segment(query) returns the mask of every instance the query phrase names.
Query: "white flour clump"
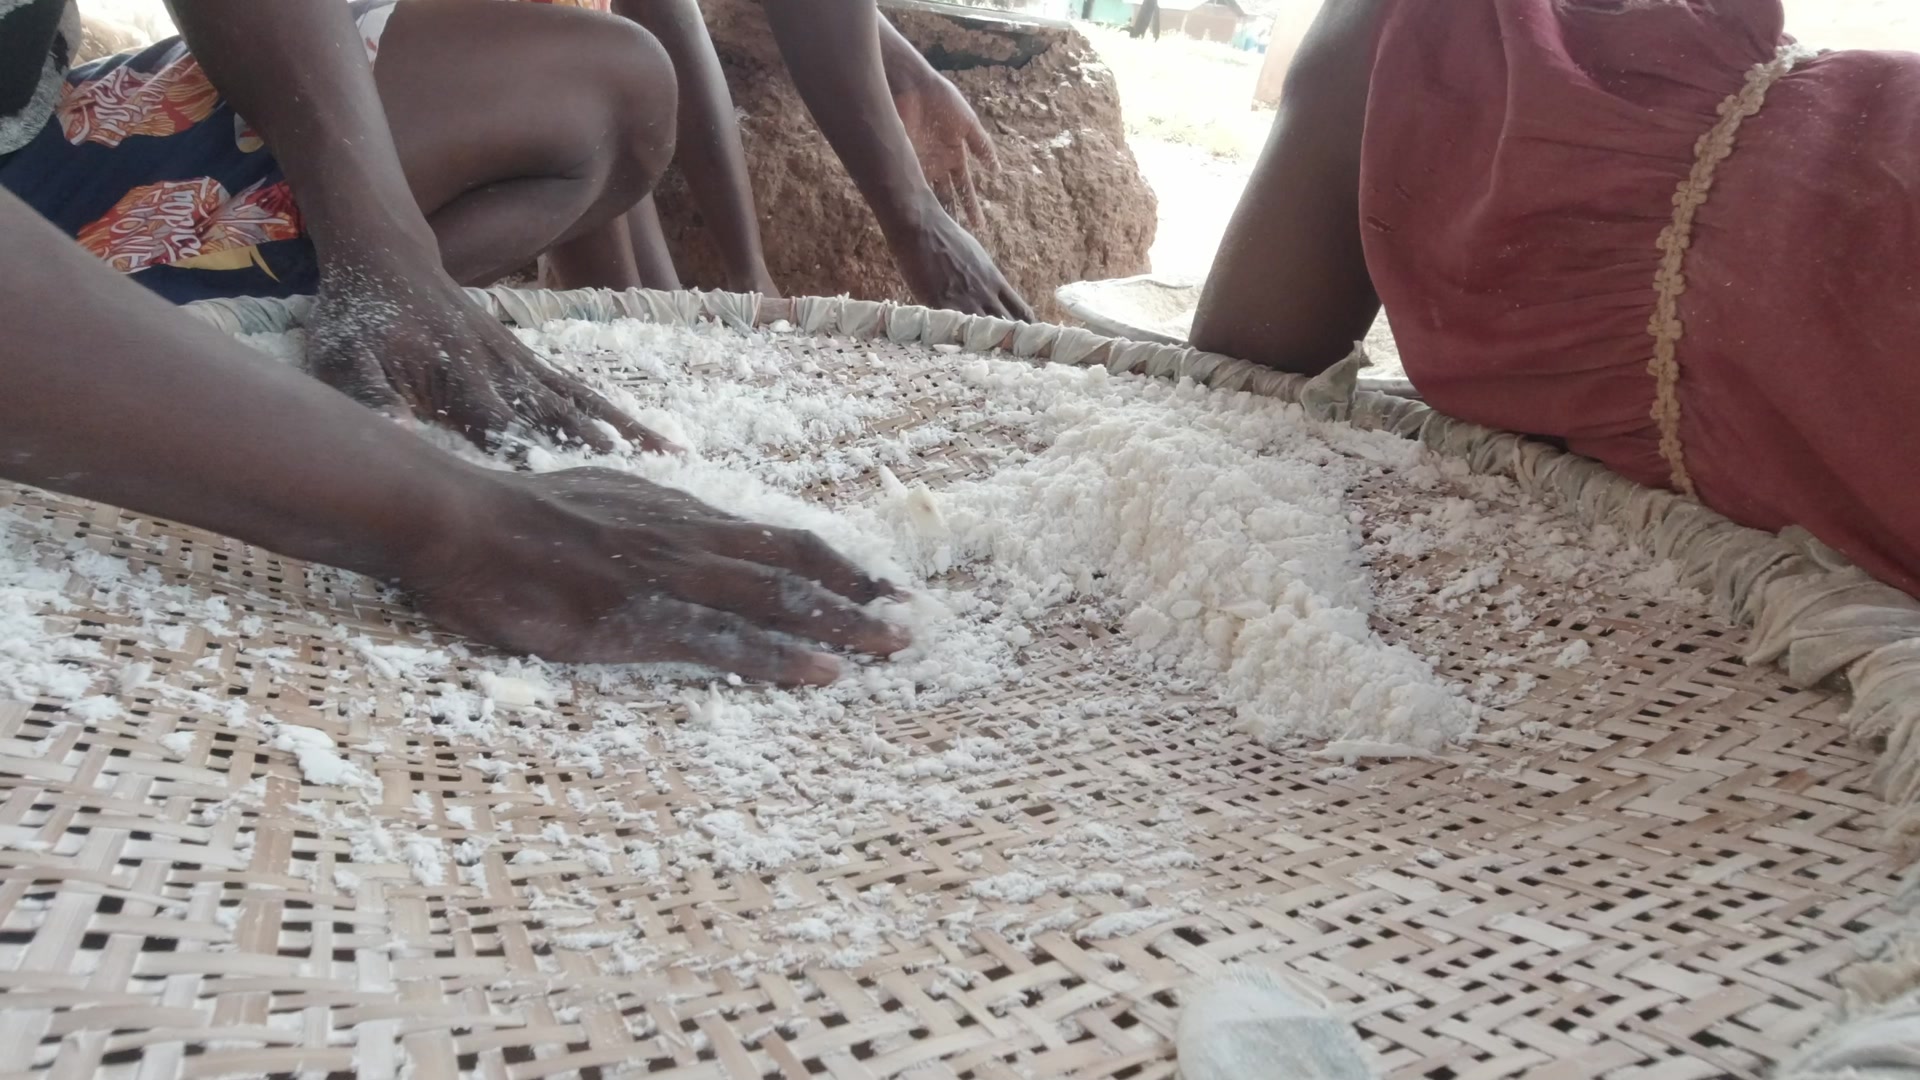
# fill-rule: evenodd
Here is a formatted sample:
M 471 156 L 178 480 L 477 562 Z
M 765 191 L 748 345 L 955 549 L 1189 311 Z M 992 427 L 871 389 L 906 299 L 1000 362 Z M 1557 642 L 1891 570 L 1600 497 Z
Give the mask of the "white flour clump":
M 1299 410 L 1249 395 L 1107 377 L 1105 370 L 980 363 L 967 376 L 995 394 L 1032 399 L 1052 444 L 1029 460 L 981 481 L 958 485 L 944 495 L 964 555 L 988 559 L 987 573 L 1032 596 L 1074 592 L 1102 599 L 1152 665 L 1202 680 L 1236 709 L 1246 730 L 1268 741 L 1299 738 L 1393 742 L 1431 749 L 1471 734 L 1476 720 L 1472 708 L 1413 653 L 1380 640 L 1367 623 L 1373 595 L 1343 494 L 1364 463 L 1341 455 L 1315 435 Z
M 324 732 L 303 725 L 284 724 L 277 727 L 269 744 L 272 748 L 292 753 L 304 778 L 308 783 L 321 786 L 378 788 L 378 781 L 358 765 L 343 757 L 337 744 Z

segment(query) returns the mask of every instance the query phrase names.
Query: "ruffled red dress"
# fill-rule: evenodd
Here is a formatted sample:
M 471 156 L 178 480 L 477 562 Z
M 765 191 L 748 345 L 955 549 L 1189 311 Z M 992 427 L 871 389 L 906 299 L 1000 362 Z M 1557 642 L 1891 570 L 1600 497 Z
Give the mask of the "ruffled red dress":
M 1380 29 L 1364 139 L 1361 221 L 1367 259 L 1412 380 L 1436 409 L 1489 426 L 1554 437 L 1641 483 L 1683 488 L 1738 522 L 1772 531 L 1797 523 L 1889 583 L 1920 594 L 1920 434 L 1920 54 L 1851 51 L 1813 55 L 1785 37 L 1780 0 L 1396 0 Z

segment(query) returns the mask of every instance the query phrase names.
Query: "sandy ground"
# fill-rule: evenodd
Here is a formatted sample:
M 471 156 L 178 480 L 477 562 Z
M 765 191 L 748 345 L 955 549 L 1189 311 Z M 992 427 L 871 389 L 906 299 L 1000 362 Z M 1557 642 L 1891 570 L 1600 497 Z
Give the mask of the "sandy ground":
M 1221 46 L 1185 40 L 1135 42 L 1120 33 L 1096 29 L 1090 33 L 1120 84 L 1131 144 L 1146 176 L 1160 198 L 1159 233 L 1152 255 L 1155 272 L 1168 276 L 1203 277 L 1248 176 L 1272 115 L 1249 108 L 1260 58 Z M 1810 45 L 1829 48 L 1876 48 L 1920 51 L 1920 0 L 1786 0 L 1789 31 Z

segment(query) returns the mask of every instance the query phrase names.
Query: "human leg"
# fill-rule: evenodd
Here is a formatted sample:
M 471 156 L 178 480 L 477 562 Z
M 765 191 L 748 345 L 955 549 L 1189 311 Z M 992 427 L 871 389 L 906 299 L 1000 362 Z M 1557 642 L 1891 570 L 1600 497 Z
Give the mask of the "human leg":
M 556 288 L 595 287 L 617 289 L 640 287 L 662 290 L 678 290 L 682 285 L 668 250 L 651 194 L 623 216 L 587 234 L 556 246 L 548 252 L 545 262 L 546 279 Z
M 1207 279 L 1192 328 L 1193 346 L 1296 373 L 1315 375 L 1342 359 L 1373 323 L 1381 307 L 1366 266 L 1359 211 L 1361 150 L 1372 60 L 1373 26 L 1384 8 L 1380 0 L 1353 0 L 1325 7 L 1292 65 L 1270 137 L 1230 223 Z
M 623 290 L 643 285 L 628 236 L 626 216 L 623 215 L 578 237 L 555 244 L 541 260 L 541 282 L 544 287 L 562 289 L 593 287 Z
M 656 36 L 671 58 L 678 81 L 680 141 L 677 158 L 720 250 L 729 288 L 773 294 L 776 288 L 766 265 L 754 199 L 734 107 L 717 55 L 696 0 L 615 0 L 614 11 L 636 21 Z M 640 254 L 644 221 L 635 217 L 635 251 Z
M 542 252 L 608 226 L 647 195 L 673 154 L 677 95 L 671 60 L 653 36 L 631 22 L 593 13 L 543 5 L 463 3 L 458 0 L 411 0 L 396 7 L 380 47 L 375 76 L 410 186 L 434 229 L 448 270 L 457 280 L 482 284 L 524 265 Z
M 668 290 L 681 288 L 683 284 L 673 263 L 654 200 L 651 194 L 625 216 L 630 242 L 641 282 L 645 287 Z M 740 286 L 751 290 L 752 284 Z
M 534 5 L 412 0 L 402 5 L 356 4 L 364 36 L 376 59 L 376 80 L 410 189 L 437 235 L 449 273 L 465 283 L 486 283 L 527 264 L 556 244 L 617 223 L 620 215 L 646 195 L 672 154 L 676 95 L 671 63 L 653 38 L 633 23 L 594 13 Z M 178 38 L 76 70 L 57 114 L 40 137 L 4 162 L 0 182 L 107 262 L 175 302 L 218 296 L 311 294 L 317 285 L 316 261 L 289 188 L 269 149 L 229 107 Z

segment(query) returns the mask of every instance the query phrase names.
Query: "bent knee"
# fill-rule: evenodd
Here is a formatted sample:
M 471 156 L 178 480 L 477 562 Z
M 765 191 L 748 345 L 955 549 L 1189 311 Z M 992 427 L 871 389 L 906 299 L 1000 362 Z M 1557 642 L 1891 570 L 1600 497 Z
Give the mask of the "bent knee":
M 635 23 L 607 14 L 542 4 L 484 3 L 399 3 L 381 42 L 374 75 L 411 185 L 421 206 L 435 210 L 477 187 L 514 180 L 546 178 L 576 182 L 601 207 L 618 204 L 621 211 L 645 195 L 672 157 L 677 103 L 673 67 L 662 45 Z
M 633 22 L 621 19 L 613 26 L 595 27 L 596 35 L 581 57 L 581 71 L 606 93 L 611 142 L 609 182 L 620 186 L 639 185 L 635 198 L 645 195 L 674 156 L 677 133 L 678 88 L 674 67 L 666 50 L 654 35 Z

